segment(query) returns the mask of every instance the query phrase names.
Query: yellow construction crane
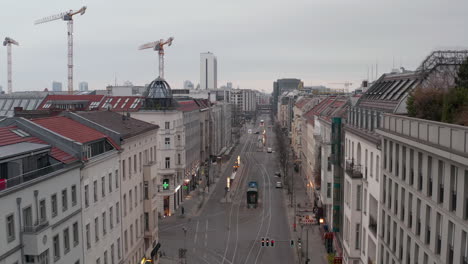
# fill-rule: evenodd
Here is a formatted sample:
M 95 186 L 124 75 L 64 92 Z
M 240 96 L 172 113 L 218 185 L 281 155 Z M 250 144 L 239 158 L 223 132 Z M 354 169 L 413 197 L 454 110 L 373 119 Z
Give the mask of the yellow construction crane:
M 67 64 L 68 72 L 68 91 L 71 95 L 73 92 L 73 16 L 78 14 L 83 15 L 88 7 L 84 6 L 76 11 L 71 10 L 55 15 L 50 16 L 37 20 L 36 20 L 34 24 L 40 24 L 52 21 L 61 19 L 67 21 L 68 27 L 68 66 Z
M 139 47 L 139 50 L 148 49 L 152 49 L 156 51 L 158 51 L 159 57 L 159 77 L 163 79 L 164 79 L 164 45 L 166 45 L 171 46 L 174 39 L 175 38 L 171 37 L 166 40 L 161 39 L 158 41 L 148 43 L 144 44 Z

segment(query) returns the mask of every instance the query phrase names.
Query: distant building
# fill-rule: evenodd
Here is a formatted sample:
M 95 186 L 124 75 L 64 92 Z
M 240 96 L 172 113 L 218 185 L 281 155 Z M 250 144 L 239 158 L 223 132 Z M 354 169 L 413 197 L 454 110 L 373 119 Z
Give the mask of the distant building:
M 201 53 L 200 56 L 200 85 L 201 89 L 216 89 L 217 87 L 217 59 L 215 55 L 212 53 L 209 52 L 205 53 Z
M 232 82 L 227 82 L 226 88 L 227 87 L 228 89 L 232 89 Z
M 3 92 L 3 89 L 1 85 L 0 86 L 0 94 L 4 93 Z
M 299 79 L 294 79 L 291 78 L 287 79 L 279 79 L 273 83 L 273 91 L 272 95 L 273 99 L 273 109 L 272 109 L 275 115 L 277 115 L 278 111 L 278 97 L 285 91 L 289 91 L 293 90 L 302 89 L 303 85 L 303 82 Z
M 52 91 L 57 92 L 63 91 L 62 90 L 62 83 L 60 82 L 53 81 L 52 84 Z
M 187 80 L 185 81 L 184 82 L 184 89 L 194 89 L 194 85 L 191 81 Z
M 86 82 L 80 82 L 79 85 L 79 91 L 88 91 L 88 83 Z

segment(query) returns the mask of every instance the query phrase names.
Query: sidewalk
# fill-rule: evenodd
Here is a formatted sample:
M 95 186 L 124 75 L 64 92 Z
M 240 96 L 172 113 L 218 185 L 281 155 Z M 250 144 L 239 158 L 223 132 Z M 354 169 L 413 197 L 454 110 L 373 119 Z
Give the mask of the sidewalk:
M 287 188 L 284 189 L 286 200 L 288 215 L 292 237 L 295 241 L 295 248 L 297 251 L 297 256 L 298 263 L 306 263 L 308 252 L 309 264 L 327 264 L 326 255 L 327 257 L 325 246 L 323 245 L 319 225 L 306 224 L 301 226 L 299 223 L 299 216 L 312 214 L 313 206 L 313 202 L 309 200 L 303 180 L 300 174 L 291 169 L 290 172 L 294 178 L 294 188 L 296 205 L 301 205 L 296 207 L 296 231 L 294 231 L 294 207 L 290 206 L 289 196 L 287 192 Z M 302 241 L 302 245 L 299 250 L 298 239 Z M 306 244 L 308 239 L 308 245 Z

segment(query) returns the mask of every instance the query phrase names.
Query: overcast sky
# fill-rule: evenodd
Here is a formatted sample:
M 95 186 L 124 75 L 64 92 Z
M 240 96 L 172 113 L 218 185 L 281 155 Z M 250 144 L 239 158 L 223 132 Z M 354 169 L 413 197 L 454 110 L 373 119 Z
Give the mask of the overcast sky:
M 78 9 L 85 4 L 88 8 L 86 14 L 75 18 L 74 43 L 75 89 L 80 81 L 88 81 L 91 89 L 104 89 L 107 84 L 122 83 L 127 80 L 137 85 L 144 85 L 157 77 L 157 53 L 150 50 L 138 51 L 137 47 L 141 44 L 171 36 L 175 38 L 172 46 L 166 49 L 165 77 L 173 88 L 181 88 L 184 80 L 191 80 L 196 85 L 199 81 L 199 57 L 201 52 L 212 51 L 218 58 L 218 87 L 230 80 L 237 87 L 271 91 L 273 81 L 279 78 L 293 77 L 302 79 L 306 85 L 323 85 L 339 88 L 343 86 L 329 83 L 352 81 L 354 87 L 367 77 L 370 66 L 378 62 L 379 74 L 390 71 L 393 65 L 414 70 L 433 49 L 468 47 L 468 0 L 437 1 L 433 0 L 388 0 L 384 1 L 366 0 L 284 0 L 280 1 L 272 0 L 141 0 L 135 1 L 125 0 L 0 0 L 0 38 L 8 36 L 18 41 L 21 46 L 13 48 L 13 90 L 41 90 L 46 87 L 50 88 L 53 80 L 61 81 L 66 89 L 67 71 L 67 47 L 66 22 L 59 20 L 39 25 L 33 25 L 34 20 L 71 9 Z M 6 47 L 0 46 L 0 84 L 6 91 Z

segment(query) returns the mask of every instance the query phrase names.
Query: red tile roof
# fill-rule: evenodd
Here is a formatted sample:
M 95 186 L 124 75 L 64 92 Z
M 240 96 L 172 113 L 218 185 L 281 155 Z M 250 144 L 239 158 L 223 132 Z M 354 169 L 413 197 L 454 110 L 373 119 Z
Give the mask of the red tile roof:
M 184 112 L 188 112 L 201 109 L 200 108 L 200 106 L 195 102 L 197 101 L 192 100 L 189 100 L 185 101 L 178 101 L 179 106 L 180 105 L 177 109 Z
M 303 107 L 313 99 L 311 98 L 302 98 L 297 102 L 296 102 L 295 106 L 299 108 L 299 109 L 303 109 L 301 108 Z
M 47 104 L 49 104 L 58 101 L 88 101 L 87 105 L 86 105 L 84 110 L 92 110 L 98 107 L 98 105 L 105 96 L 103 95 L 48 95 L 42 102 L 38 107 L 37 110 L 42 110 L 49 109 L 50 105 Z
M 96 141 L 104 138 L 108 139 L 115 148 L 119 149 L 118 145 L 108 136 L 100 132 L 82 124 L 71 119 L 66 117 L 60 116 L 51 117 L 35 119 L 31 121 L 45 128 L 63 136 L 75 141 L 82 143 L 86 143 Z
M 48 144 L 47 142 L 43 141 L 38 138 L 34 137 L 22 137 L 13 132 L 13 130 L 19 128 L 15 126 L 10 126 L 8 127 L 0 127 L 0 146 L 10 145 L 22 142 L 25 142 L 41 144 Z M 56 147 L 51 147 L 51 156 L 61 162 L 66 164 L 71 163 L 77 160 L 77 158 L 67 153 Z

